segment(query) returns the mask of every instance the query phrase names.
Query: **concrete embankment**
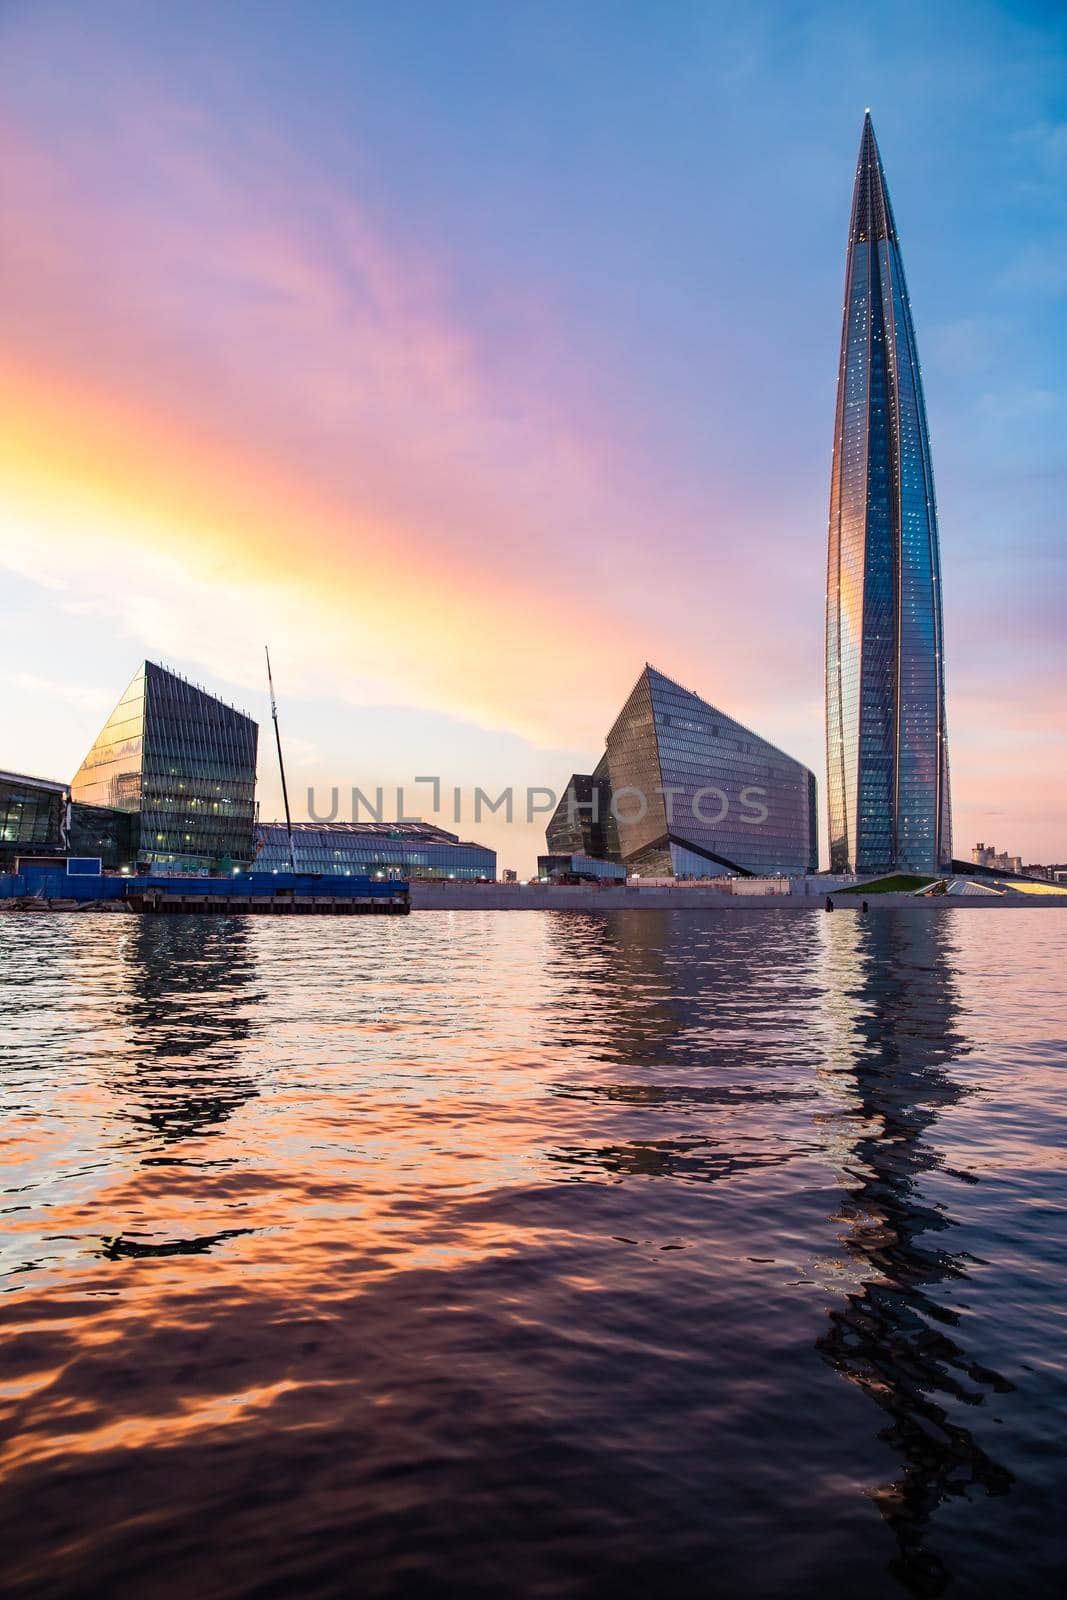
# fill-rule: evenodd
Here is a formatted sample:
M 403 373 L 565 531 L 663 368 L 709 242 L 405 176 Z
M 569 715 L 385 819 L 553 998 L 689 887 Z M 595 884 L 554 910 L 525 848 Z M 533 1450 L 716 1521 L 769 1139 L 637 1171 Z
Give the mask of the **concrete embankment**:
M 712 909 L 740 913 L 755 911 L 824 911 L 824 895 L 734 896 L 690 886 L 664 887 L 572 885 L 492 884 L 415 881 L 411 885 L 411 911 L 545 910 L 593 913 L 635 909 L 691 911 Z M 925 915 L 955 909 L 965 910 L 1060 906 L 1067 909 L 1067 896 L 1026 894 L 998 896 L 946 896 L 918 897 L 908 894 L 871 895 L 868 900 L 870 914 L 889 909 L 907 909 Z M 833 893 L 834 910 L 861 912 L 862 896 Z

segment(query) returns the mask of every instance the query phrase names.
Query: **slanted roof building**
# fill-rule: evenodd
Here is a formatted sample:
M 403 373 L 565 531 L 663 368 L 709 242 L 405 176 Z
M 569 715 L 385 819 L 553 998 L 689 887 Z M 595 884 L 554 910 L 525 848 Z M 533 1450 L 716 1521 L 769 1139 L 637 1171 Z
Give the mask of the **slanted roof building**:
M 817 870 L 817 805 L 815 776 L 793 757 L 647 664 L 607 737 L 605 754 L 592 775 L 574 774 L 545 832 L 550 853 L 572 852 L 621 862 L 633 876 L 714 877 L 730 872 L 745 875 L 800 874 Z
M 255 796 L 258 726 L 250 717 L 162 666 L 146 661 L 141 665 L 81 765 L 70 787 L 73 800 L 132 814 L 132 849 L 139 864 L 197 871 L 251 862 L 254 852 Z

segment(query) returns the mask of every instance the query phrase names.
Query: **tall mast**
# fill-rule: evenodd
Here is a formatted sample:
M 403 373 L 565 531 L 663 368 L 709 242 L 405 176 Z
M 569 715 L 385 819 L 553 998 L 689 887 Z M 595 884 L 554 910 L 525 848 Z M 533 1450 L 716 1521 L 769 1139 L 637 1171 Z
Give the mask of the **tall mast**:
M 269 647 L 265 647 L 271 710 L 275 733 L 287 832 L 290 871 L 295 874 L 295 862 L 291 818 L 284 767 L 277 710 L 270 664 Z

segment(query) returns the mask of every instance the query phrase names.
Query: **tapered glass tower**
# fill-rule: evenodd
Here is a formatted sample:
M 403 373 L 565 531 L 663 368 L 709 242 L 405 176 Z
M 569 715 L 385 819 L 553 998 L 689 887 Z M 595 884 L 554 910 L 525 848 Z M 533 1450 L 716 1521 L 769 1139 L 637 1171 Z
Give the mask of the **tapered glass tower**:
M 928 433 L 916 343 L 896 228 L 869 113 L 864 120 L 851 214 L 836 413 L 829 523 L 826 650 L 827 767 L 831 868 L 864 873 L 892 868 L 933 875 L 952 860 L 946 724 L 939 540 Z

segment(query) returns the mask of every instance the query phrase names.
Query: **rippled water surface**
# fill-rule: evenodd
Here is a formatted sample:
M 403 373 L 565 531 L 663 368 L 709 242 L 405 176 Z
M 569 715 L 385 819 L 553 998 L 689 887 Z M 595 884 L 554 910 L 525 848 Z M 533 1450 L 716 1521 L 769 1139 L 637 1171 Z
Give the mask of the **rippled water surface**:
M 1052 909 L 925 913 L 427 913 L 396 921 L 55 917 L 0 919 L 0 1091 L 3 1168 L 0 1561 L 12 1596 L 596 1596 L 1052 1594 L 1063 1591 L 1067 1315 L 1064 1143 L 1067 1090 L 1067 916 Z

